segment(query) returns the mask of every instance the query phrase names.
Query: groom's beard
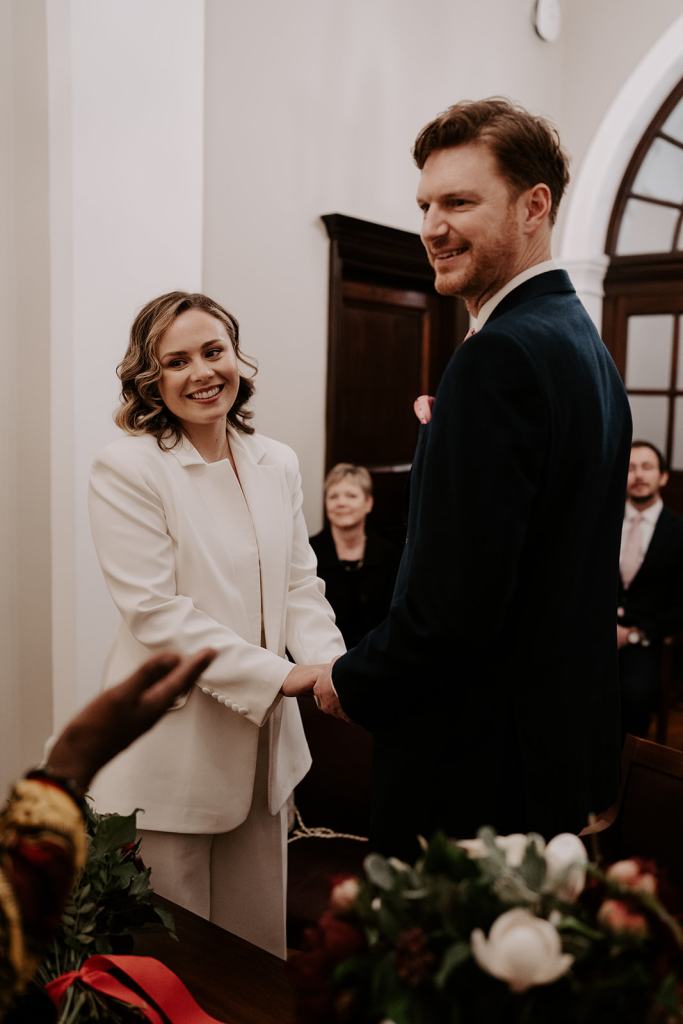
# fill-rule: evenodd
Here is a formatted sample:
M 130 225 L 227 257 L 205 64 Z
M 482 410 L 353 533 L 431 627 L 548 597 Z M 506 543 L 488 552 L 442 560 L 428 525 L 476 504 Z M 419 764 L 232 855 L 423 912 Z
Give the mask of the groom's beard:
M 629 501 L 635 506 L 643 505 L 648 503 L 658 496 L 655 491 L 651 491 L 650 493 L 634 495 L 629 496 Z

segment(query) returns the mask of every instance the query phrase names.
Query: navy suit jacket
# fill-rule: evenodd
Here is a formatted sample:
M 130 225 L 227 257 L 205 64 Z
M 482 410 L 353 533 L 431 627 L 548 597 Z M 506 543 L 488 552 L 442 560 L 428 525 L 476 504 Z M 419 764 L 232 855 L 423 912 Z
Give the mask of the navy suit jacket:
M 664 506 L 660 513 L 649 545 L 642 563 L 627 590 L 619 578 L 618 607 L 624 611 L 618 618 L 620 624 L 639 627 L 656 644 L 666 635 L 683 630 L 683 518 Z
M 440 827 L 460 836 L 487 822 L 507 831 L 532 829 L 548 835 L 564 830 L 580 831 L 589 813 L 610 805 L 617 792 L 620 738 L 614 608 L 617 594 L 619 547 L 631 436 L 630 407 L 618 372 L 564 271 L 554 270 L 525 281 L 500 302 L 483 328 L 455 351 L 440 383 L 430 424 L 422 427 L 412 470 L 408 534 L 390 612 L 385 621 L 334 665 L 333 680 L 346 714 L 378 735 L 380 789 L 392 786 L 392 765 L 380 763 L 384 754 L 399 772 L 402 753 L 416 747 L 410 777 L 419 775 L 429 810 L 420 809 L 411 824 L 424 833 Z

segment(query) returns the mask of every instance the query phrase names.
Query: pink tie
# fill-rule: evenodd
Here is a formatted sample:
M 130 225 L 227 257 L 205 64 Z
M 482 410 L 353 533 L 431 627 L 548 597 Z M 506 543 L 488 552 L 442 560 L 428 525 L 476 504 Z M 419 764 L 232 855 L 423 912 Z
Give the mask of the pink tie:
M 620 560 L 620 568 L 623 584 L 626 589 L 630 586 L 642 563 L 644 554 L 643 517 L 640 513 L 632 518 Z

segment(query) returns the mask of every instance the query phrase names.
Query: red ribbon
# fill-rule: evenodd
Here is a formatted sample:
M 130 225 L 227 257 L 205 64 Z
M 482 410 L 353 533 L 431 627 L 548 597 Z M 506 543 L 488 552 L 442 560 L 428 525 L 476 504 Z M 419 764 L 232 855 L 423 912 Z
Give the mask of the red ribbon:
M 163 1012 L 172 1024 L 223 1024 L 201 1009 L 178 977 L 162 963 L 154 958 L 141 956 L 114 956 L 94 955 L 84 962 L 79 970 L 64 974 L 44 986 L 54 1005 L 58 1007 L 65 993 L 75 980 L 104 995 L 112 997 L 139 1008 L 144 1012 L 145 1018 L 153 1024 L 164 1024 L 157 1010 L 146 999 L 109 972 L 114 968 L 130 977 L 153 1001 Z

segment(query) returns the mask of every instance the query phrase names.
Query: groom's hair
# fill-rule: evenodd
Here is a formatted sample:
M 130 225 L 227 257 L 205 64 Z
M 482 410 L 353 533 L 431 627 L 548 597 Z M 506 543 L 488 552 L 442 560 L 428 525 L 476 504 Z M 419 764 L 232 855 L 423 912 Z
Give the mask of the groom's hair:
M 450 107 L 421 129 L 417 137 L 413 149 L 413 158 L 421 170 L 429 156 L 436 151 L 472 143 L 481 143 L 487 145 L 496 158 L 501 171 L 516 195 L 540 183 L 546 184 L 550 190 L 552 202 L 550 214 L 550 224 L 555 222 L 559 205 L 569 180 L 568 158 L 562 149 L 557 129 L 548 121 L 503 98 L 494 97 L 477 101 L 463 101 Z

